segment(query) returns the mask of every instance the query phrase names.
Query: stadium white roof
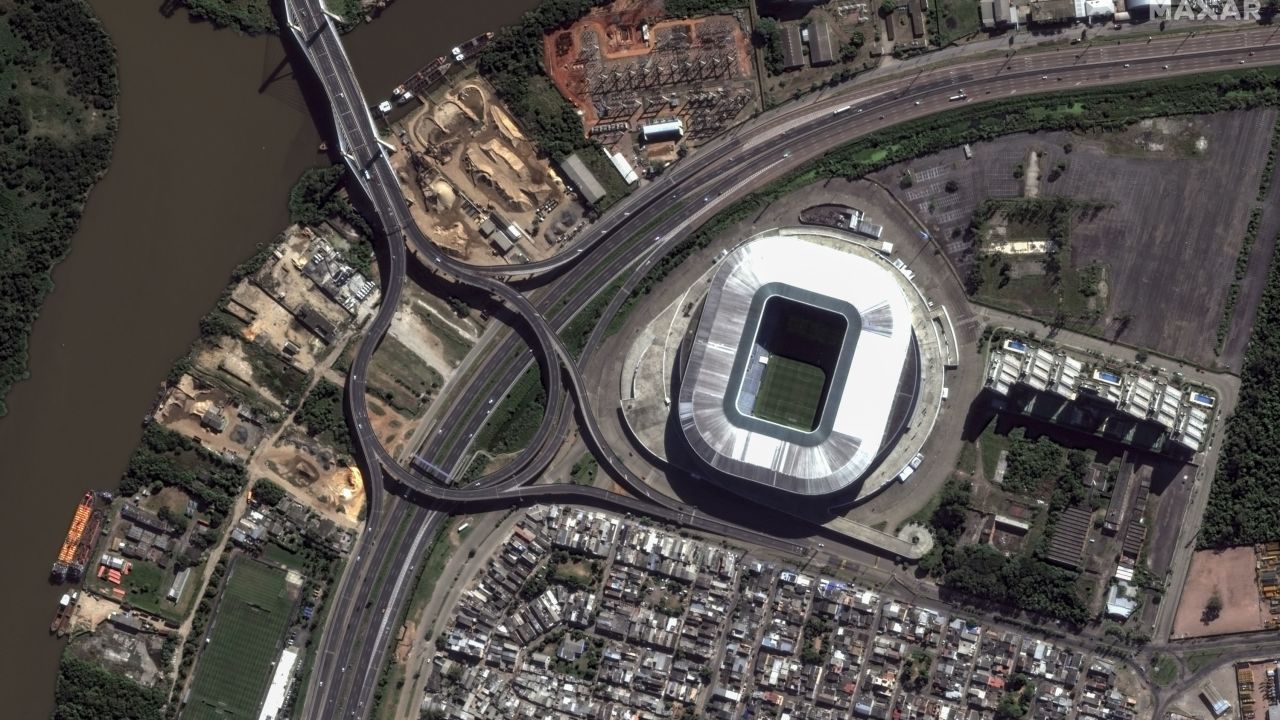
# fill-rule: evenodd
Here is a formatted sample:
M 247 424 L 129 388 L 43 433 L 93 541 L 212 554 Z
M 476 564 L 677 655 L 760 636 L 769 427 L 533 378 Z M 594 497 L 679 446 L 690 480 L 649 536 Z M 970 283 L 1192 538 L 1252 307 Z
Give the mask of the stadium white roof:
M 898 435 L 893 427 L 906 419 L 894 416 L 906 393 L 911 401 L 919 380 L 903 389 L 904 370 L 918 372 L 908 280 L 887 262 L 864 246 L 826 236 L 810 235 L 799 229 L 762 236 L 745 243 L 728 255 L 715 275 L 702 312 L 681 383 L 678 411 L 684 435 L 698 456 L 718 470 L 753 482 L 804 495 L 825 495 L 839 490 L 861 479 Z M 777 433 L 736 416 L 726 405 L 737 400 L 743 379 L 734 370 L 743 334 L 756 332 L 750 311 L 758 293 L 781 285 L 827 298 L 859 315 L 849 326 L 858 336 L 845 338 L 845 348 L 853 351 L 842 380 L 833 378 L 818 429 L 807 433 L 789 428 Z

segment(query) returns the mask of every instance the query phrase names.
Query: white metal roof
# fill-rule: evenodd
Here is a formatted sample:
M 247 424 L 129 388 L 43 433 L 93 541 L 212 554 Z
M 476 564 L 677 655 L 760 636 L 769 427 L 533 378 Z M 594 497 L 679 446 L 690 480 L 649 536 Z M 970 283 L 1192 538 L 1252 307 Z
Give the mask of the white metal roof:
M 904 289 L 907 279 L 867 247 L 834 239 L 787 232 L 759 237 L 740 246 L 722 261 L 706 300 L 682 383 L 679 409 L 681 425 L 703 459 L 729 473 L 795 493 L 811 495 L 831 493 L 860 479 L 881 452 L 913 338 L 912 315 Z M 739 425 L 725 412 L 725 398 L 737 398 L 739 387 L 729 387 L 742 336 L 755 330 L 747 327 L 750 305 L 761 288 L 774 282 L 850 304 L 860 316 L 861 326 L 840 394 L 828 398 L 821 415 L 835 414 L 828 434 L 798 443 Z

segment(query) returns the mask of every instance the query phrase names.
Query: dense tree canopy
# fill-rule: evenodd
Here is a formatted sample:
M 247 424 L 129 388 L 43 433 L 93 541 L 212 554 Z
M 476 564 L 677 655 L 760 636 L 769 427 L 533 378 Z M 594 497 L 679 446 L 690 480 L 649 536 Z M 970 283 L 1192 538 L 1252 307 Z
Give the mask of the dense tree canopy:
M 264 479 L 259 479 L 254 484 L 252 490 L 254 501 L 261 504 L 269 507 L 273 507 L 279 504 L 285 497 L 287 493 L 284 488 L 274 482 Z
M 587 13 L 601 0 L 546 0 L 523 16 L 519 22 L 501 28 L 477 56 L 477 67 L 520 121 L 543 152 L 558 160 L 578 149 L 589 147 L 581 120 L 573 106 L 564 99 L 548 81 L 543 70 L 543 36 L 547 33 L 567 26 Z
M 344 165 L 337 164 L 327 167 L 308 168 L 292 188 L 289 197 L 290 218 L 292 222 L 313 225 L 317 225 L 331 218 L 338 218 L 351 225 L 367 237 L 371 232 L 368 224 L 341 192 L 346 170 Z
M 0 258 L 0 269 L 0 415 L 6 411 L 2 399 L 12 384 L 26 375 L 28 332 L 51 285 L 49 270 L 67 253 L 89 189 L 108 166 L 116 131 L 116 87 L 115 48 L 83 0 L 10 0 L 0 18 L 0 80 L 7 90 L 0 104 Z
M 677 18 L 692 17 L 730 12 L 747 7 L 747 0 L 665 0 L 663 7 L 664 12 L 670 17 Z
M 1033 441 L 1025 438 L 1024 431 L 1020 428 L 1010 432 L 1006 471 L 1002 483 L 1003 487 L 1014 492 L 1032 492 L 1046 481 L 1056 479 L 1065 469 L 1067 451 L 1044 435 Z
M 195 497 L 209 514 L 214 525 L 219 524 L 231 510 L 235 498 L 243 488 L 245 480 L 243 469 L 206 450 L 187 437 L 153 423 L 144 430 L 142 441 L 135 450 L 119 486 L 120 492 L 127 496 L 154 485 L 177 486 Z
M 953 568 L 943 579 L 944 586 L 949 590 L 992 603 L 1031 612 L 1081 626 L 1089 621 L 1089 612 L 1076 587 L 1077 574 L 1052 566 L 1036 558 L 1024 555 L 1008 557 L 986 544 L 958 548 L 951 563 Z
M 348 454 L 352 454 L 349 432 L 346 423 L 342 401 L 343 397 L 343 388 L 325 379 L 320 379 L 308 395 L 295 415 L 295 422 L 305 427 L 309 435 L 320 438 L 333 444 L 338 451 Z
M 1229 421 L 1217 471 L 1201 527 L 1200 544 L 1205 547 L 1224 547 L 1280 540 L 1280 429 L 1280 263 L 1273 262 L 1259 307 L 1252 336 L 1246 351 L 1241 377 L 1240 398 L 1234 415 Z
M 161 720 L 164 716 L 165 696 L 161 691 L 142 687 L 127 678 L 113 674 L 91 663 L 65 655 L 60 664 L 55 696 L 54 720 Z

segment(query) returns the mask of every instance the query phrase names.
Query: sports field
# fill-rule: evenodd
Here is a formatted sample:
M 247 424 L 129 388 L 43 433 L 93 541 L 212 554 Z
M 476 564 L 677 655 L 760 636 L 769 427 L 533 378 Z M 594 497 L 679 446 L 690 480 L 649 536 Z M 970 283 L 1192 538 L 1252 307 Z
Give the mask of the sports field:
M 808 432 L 813 429 L 820 404 L 826 376 L 821 369 L 815 366 L 777 355 L 771 355 L 764 371 L 759 392 L 756 399 L 752 413 L 755 417 Z
M 250 560 L 242 559 L 235 563 L 212 622 L 210 640 L 200 652 L 188 704 L 181 717 L 190 720 L 201 719 L 252 718 L 257 716 L 272 676 L 272 663 L 276 661 L 282 637 L 287 627 L 294 602 L 286 589 L 285 572 Z

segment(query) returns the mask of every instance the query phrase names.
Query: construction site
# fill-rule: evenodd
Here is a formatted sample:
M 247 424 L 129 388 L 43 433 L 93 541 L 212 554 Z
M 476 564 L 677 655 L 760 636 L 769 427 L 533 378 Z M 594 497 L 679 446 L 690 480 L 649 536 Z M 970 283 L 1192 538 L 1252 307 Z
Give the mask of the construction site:
M 281 485 L 299 490 L 291 495 L 324 518 L 341 523 L 345 527 L 353 527 L 358 523 L 365 499 L 363 478 L 358 468 L 349 463 L 330 447 L 300 432 L 287 432 L 278 441 L 255 456 L 250 471 L 256 476 L 260 475 Z
M 349 263 L 346 247 L 352 241 L 339 230 L 328 226 L 316 229 L 294 226 L 286 232 L 281 242 L 274 246 L 260 269 L 240 281 L 226 296 L 221 311 L 234 322 L 235 333 L 205 337 L 192 352 L 190 374 L 204 385 L 220 388 L 233 396 L 247 399 L 250 405 L 269 409 L 263 415 L 274 415 L 300 401 L 310 374 L 339 345 L 349 330 L 361 324 L 379 300 L 378 286 Z M 212 437 L 183 432 L 213 448 Z M 184 405 L 186 400 L 165 398 L 161 406 Z M 234 444 L 247 448 L 247 443 L 231 438 Z
M 184 374 L 174 383 L 166 388 L 152 416 L 154 420 L 167 428 L 193 439 L 212 452 L 242 461 L 251 455 L 264 436 L 265 430 L 251 409 L 237 397 L 224 389 L 197 379 L 189 374 Z
M 625 156 L 634 156 L 642 166 L 649 157 L 647 147 L 630 148 L 631 133 L 647 125 L 659 125 L 664 121 L 681 120 L 684 130 L 682 142 L 695 145 L 731 126 L 756 106 L 756 86 L 751 62 L 752 51 L 744 13 L 696 18 L 663 20 L 662 0 L 621 0 L 590 13 L 566 29 L 544 36 L 545 64 L 558 90 L 580 110 L 588 135 Z
M 584 212 L 558 175 L 546 164 L 483 79 L 473 76 L 440 93 L 438 102 L 419 96 L 424 104 L 403 119 L 401 138 L 408 152 L 394 154 L 393 161 L 417 223 L 439 248 L 456 257 L 475 263 L 521 262 L 549 257 L 555 245 L 568 239 L 585 225 Z
M 1239 715 L 1240 720 L 1252 720 L 1273 717 L 1275 711 L 1280 710 L 1280 676 L 1280 663 L 1273 659 L 1263 661 L 1241 662 L 1234 665 Z
M 1255 547 L 1258 589 L 1266 606 L 1267 616 L 1265 622 L 1265 628 L 1271 630 L 1280 628 L 1280 542 L 1260 544 Z

